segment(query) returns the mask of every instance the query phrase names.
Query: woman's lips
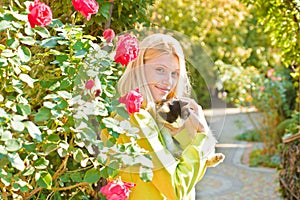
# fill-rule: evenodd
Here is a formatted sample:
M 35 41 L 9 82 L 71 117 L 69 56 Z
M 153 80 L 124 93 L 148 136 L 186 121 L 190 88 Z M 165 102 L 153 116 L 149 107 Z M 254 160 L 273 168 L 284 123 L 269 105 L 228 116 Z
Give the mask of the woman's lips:
M 168 94 L 170 90 L 169 88 L 164 88 L 156 86 L 157 89 L 163 93 Z

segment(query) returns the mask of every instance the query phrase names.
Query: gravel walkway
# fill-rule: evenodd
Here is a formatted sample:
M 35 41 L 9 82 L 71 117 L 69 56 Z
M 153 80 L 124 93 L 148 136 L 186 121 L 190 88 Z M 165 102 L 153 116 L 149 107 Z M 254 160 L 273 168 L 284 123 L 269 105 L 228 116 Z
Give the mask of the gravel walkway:
M 277 173 L 275 169 L 263 168 L 251 168 L 241 163 L 241 159 L 246 149 L 251 148 L 249 143 L 235 140 L 234 137 L 244 131 L 243 129 L 250 129 L 252 126 L 247 115 L 247 111 L 255 120 L 259 120 L 259 114 L 250 109 L 244 110 L 230 108 L 222 109 L 205 110 L 205 114 L 212 130 L 218 139 L 219 143 L 217 147 L 217 152 L 222 152 L 226 157 L 224 162 L 215 168 L 209 168 L 200 183 L 196 186 L 197 196 L 197 200 L 257 200 L 277 200 L 281 199 L 278 191 L 279 185 L 277 178 Z M 243 125 L 238 128 L 237 124 Z

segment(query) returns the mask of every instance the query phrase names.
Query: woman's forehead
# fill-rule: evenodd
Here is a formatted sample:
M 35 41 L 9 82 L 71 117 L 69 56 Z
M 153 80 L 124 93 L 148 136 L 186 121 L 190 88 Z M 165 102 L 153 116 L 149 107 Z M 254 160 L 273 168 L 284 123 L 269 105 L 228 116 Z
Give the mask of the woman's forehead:
M 145 61 L 145 64 L 161 65 L 172 69 L 179 70 L 179 60 L 177 56 L 173 54 L 163 54 L 156 57 L 154 57 Z

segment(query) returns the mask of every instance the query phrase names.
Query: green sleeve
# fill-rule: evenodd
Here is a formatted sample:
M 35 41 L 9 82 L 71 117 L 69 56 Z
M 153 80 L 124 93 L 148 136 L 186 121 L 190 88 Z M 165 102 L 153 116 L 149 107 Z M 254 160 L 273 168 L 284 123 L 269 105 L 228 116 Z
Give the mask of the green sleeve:
M 176 199 L 187 199 L 187 198 L 193 190 L 196 184 L 200 181 L 204 174 L 206 170 L 206 160 L 202 157 L 201 148 L 206 136 L 205 134 L 197 133 L 194 139 L 189 141 L 181 140 L 182 144 L 186 145 L 179 159 L 173 157 L 172 155 L 166 148 L 163 141 L 161 141 L 160 132 L 157 126 L 155 121 L 149 113 L 144 111 L 142 111 L 135 115 L 134 116 L 135 120 L 134 120 L 141 129 L 142 135 L 147 139 L 149 143 L 152 148 L 153 159 L 154 163 L 160 163 L 159 166 L 154 166 L 153 172 L 159 174 L 159 176 L 154 176 L 152 182 L 159 191 L 169 197 L 170 189 L 173 189 Z M 188 133 L 181 132 L 182 136 L 183 135 Z
M 202 154 L 201 148 L 202 144 L 205 139 L 206 135 L 199 133 L 195 135 L 195 138 L 190 145 L 187 146 L 184 150 L 178 164 L 176 168 L 174 181 L 175 183 L 176 195 L 178 199 L 182 199 L 186 198 L 185 194 L 186 195 L 190 193 L 198 182 L 199 182 L 205 173 L 206 169 L 207 168 L 205 159 L 203 159 Z
M 185 129 L 182 130 L 174 136 L 172 137 L 180 144 L 178 145 L 182 148 L 180 149 L 185 149 L 187 146 L 191 144 L 193 140 L 192 139 L 189 135 L 188 131 Z

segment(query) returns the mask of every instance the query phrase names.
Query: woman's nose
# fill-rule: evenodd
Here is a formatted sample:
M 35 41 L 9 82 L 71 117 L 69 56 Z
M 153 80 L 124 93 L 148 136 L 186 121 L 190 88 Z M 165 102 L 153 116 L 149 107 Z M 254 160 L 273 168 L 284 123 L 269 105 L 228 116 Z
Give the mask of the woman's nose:
M 164 77 L 163 83 L 165 83 L 163 84 L 170 86 L 168 85 L 172 85 L 172 74 L 170 73 L 166 73 Z

